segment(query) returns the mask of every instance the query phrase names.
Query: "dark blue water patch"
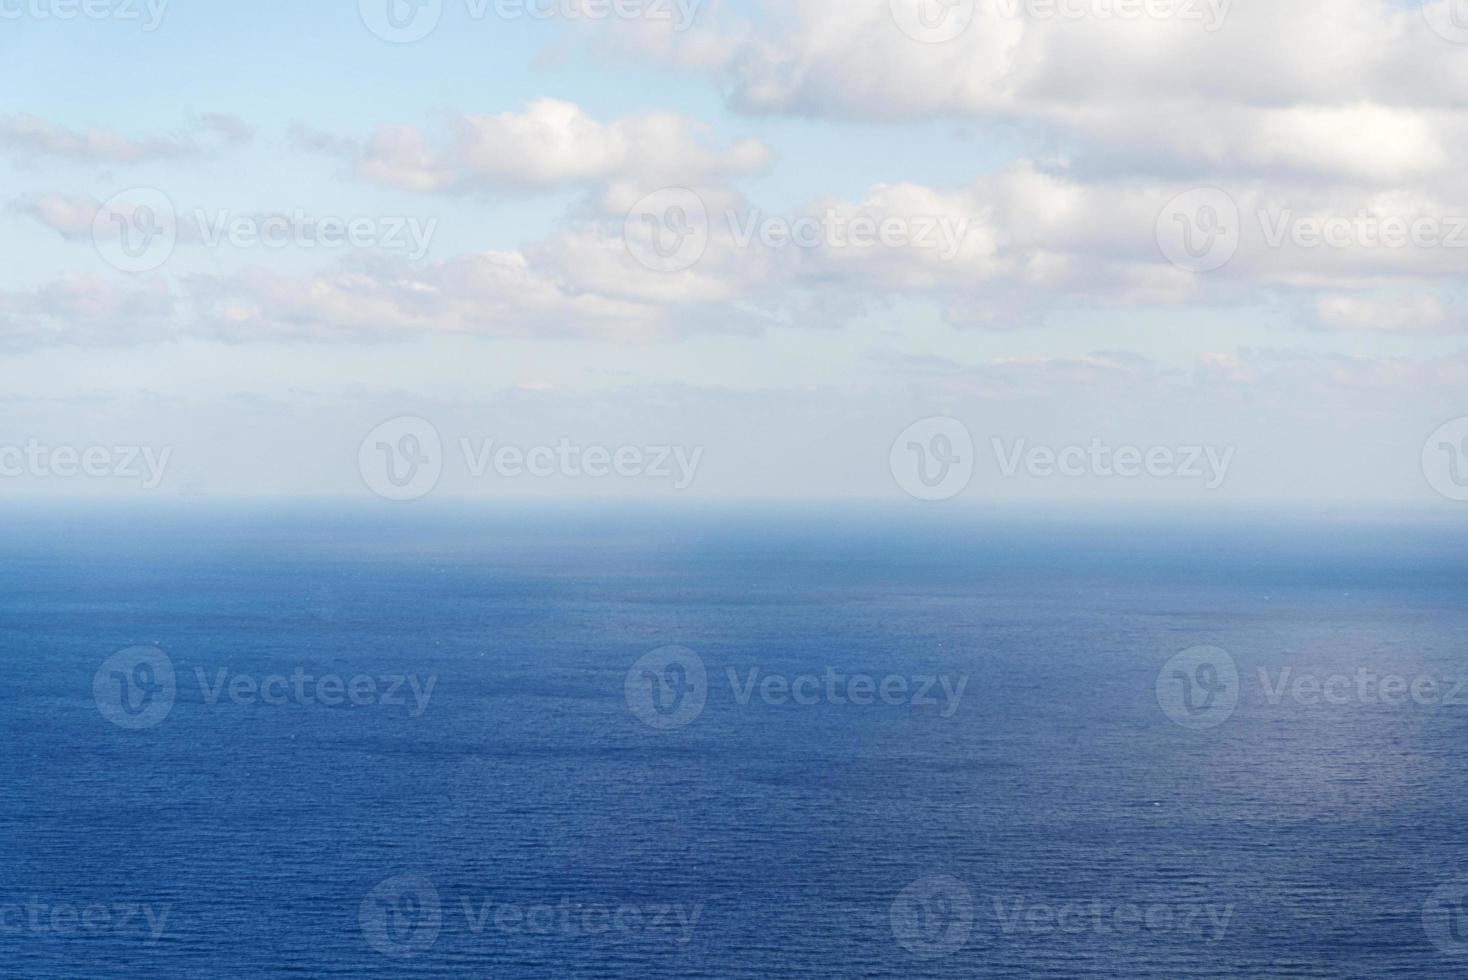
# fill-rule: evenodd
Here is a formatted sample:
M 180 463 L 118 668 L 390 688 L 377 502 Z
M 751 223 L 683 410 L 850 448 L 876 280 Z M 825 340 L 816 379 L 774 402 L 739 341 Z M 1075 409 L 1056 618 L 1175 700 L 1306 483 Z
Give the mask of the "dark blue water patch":
M 1468 871 L 1463 765 L 1468 705 L 1272 702 L 1263 675 L 1450 677 L 1468 671 L 1468 535 L 1458 528 L 1407 522 L 920 519 L 862 512 L 420 514 L 235 510 L 181 513 L 30 512 L 10 521 L 0 575 L 0 646 L 11 678 L 0 690 L 7 872 L 0 880 L 0 973 L 19 976 L 998 977 L 1468 976 L 1454 940 L 1453 882 Z M 1156 698 L 1158 672 L 1173 654 L 1201 643 L 1227 649 L 1242 677 L 1239 702 L 1223 725 L 1194 731 L 1171 720 Z M 625 690 L 629 667 L 667 643 L 691 649 L 707 671 L 706 705 L 689 725 L 661 732 L 640 721 Z M 177 679 L 167 715 L 136 731 L 108 720 L 93 691 L 103 661 L 136 644 L 165 651 Z M 893 677 L 965 680 L 955 705 L 778 699 L 740 692 L 753 677 Z M 361 681 L 364 698 L 263 700 L 260 683 L 295 676 Z M 434 680 L 427 704 L 382 702 L 394 679 Z M 247 678 L 255 693 L 236 702 L 220 680 Z

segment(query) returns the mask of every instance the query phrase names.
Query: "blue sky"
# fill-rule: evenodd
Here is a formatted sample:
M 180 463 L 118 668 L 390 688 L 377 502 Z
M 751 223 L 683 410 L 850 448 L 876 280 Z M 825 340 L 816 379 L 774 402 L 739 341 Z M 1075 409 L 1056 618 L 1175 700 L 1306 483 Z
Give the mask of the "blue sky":
M 416 44 L 390 44 L 369 31 L 358 2 L 164 5 L 156 30 L 111 14 L 100 19 L 39 17 L 67 0 L 9 0 L 0 6 L 0 168 L 7 261 L 0 268 L 0 379 L 10 411 L 0 444 L 156 443 L 176 447 L 169 493 L 281 496 L 357 495 L 356 444 L 382 419 L 422 415 L 446 431 L 527 443 L 564 437 L 615 445 L 678 441 L 707 450 L 695 495 L 747 498 L 904 496 L 888 465 L 889 443 L 917 419 L 959 418 L 980 446 L 1003 442 L 1234 447 L 1238 459 L 1228 483 L 1206 495 L 1184 481 L 979 477 L 964 499 L 1441 502 L 1422 472 L 1423 440 L 1445 420 L 1467 415 L 1459 243 L 1468 51 L 1439 0 L 1425 8 L 1373 1 L 1215 4 L 1215 29 L 1189 19 L 1202 0 L 1171 0 L 1171 16 L 1118 20 L 1111 0 L 1073 0 L 1058 19 L 1032 0 L 980 6 L 953 39 L 914 38 L 905 13 L 937 0 L 705 2 L 686 32 L 654 18 L 471 18 L 467 0 L 446 0 L 438 27 Z M 711 234 L 691 268 L 649 271 L 627 233 L 669 187 L 693 191 Z M 254 223 L 285 215 L 366 222 L 375 237 L 362 247 L 201 243 L 200 215 Z M 138 272 L 118 268 L 97 229 L 130 219 L 146 191 L 165 195 L 181 238 L 163 262 Z M 663 488 L 569 480 L 486 485 L 448 474 L 443 496 L 643 495 Z M 1217 270 L 1180 267 L 1167 236 L 1211 221 L 1218 204 L 1238 235 Z M 891 221 L 902 241 L 858 249 L 832 236 L 831 215 Z M 115 481 L 70 482 L 29 477 L 0 482 L 5 494 L 130 493 Z M 799 220 L 820 240 L 809 247 L 739 244 L 736 230 Z M 1449 241 L 1384 249 L 1370 239 L 1384 220 L 1437 231 Z M 407 256 L 388 241 L 398 223 L 430 228 L 423 254 Z M 921 242 L 924 224 L 959 224 L 953 255 Z M 1311 240 L 1311 223 L 1336 221 L 1345 238 L 1331 246 Z

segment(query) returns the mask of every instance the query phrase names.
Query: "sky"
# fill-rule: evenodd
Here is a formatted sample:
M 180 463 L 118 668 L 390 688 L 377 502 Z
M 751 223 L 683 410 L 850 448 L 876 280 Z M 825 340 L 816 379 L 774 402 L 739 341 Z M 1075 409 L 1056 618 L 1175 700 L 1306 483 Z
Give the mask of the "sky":
M 970 509 L 1001 501 L 1468 506 L 1468 349 L 1461 301 L 1468 246 L 1468 1 L 1314 0 L 332 0 L 225 5 L 145 0 L 0 0 L 0 405 L 0 497 L 471 499 L 887 500 Z

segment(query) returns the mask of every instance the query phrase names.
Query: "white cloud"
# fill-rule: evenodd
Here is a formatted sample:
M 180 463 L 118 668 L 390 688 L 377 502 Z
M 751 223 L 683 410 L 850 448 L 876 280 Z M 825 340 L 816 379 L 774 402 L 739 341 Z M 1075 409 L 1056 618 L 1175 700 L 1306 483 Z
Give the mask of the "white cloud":
M 107 346 L 162 339 L 173 334 L 176 299 L 167 281 L 155 277 L 126 288 L 111 280 L 89 275 L 69 274 L 27 292 L 0 292 L 0 335 L 6 348 L 28 348 L 73 344 Z
M 457 193 L 487 189 L 540 189 L 593 186 L 619 180 L 635 180 L 649 189 L 669 180 L 695 182 L 760 172 L 771 163 L 771 151 L 757 140 L 743 139 L 723 147 L 717 146 L 708 127 L 671 112 L 646 114 L 602 123 L 569 102 L 546 98 L 531 102 L 522 112 L 487 115 L 461 115 L 452 121 L 448 138 L 437 141 L 417 127 L 406 125 L 384 126 L 360 146 L 304 128 L 297 129 L 298 139 L 310 148 L 339 152 L 351 148 L 357 175 L 374 182 L 420 192 Z
M 702 191 L 708 242 L 686 269 L 664 273 L 641 265 L 628 241 L 622 212 L 636 189 L 614 183 L 574 223 L 515 250 L 494 250 L 426 264 L 365 253 L 315 272 L 290 274 L 251 268 L 233 274 L 190 277 L 195 329 L 232 336 L 365 337 L 428 333 L 531 337 L 580 337 L 646 342 L 708 329 L 749 330 L 784 324 L 831 324 L 900 299 L 930 301 L 954 324 L 1009 328 L 1037 323 L 1065 308 L 1165 309 L 1186 304 L 1249 304 L 1268 294 L 1299 310 L 1301 325 L 1404 332 L 1445 329 L 1446 314 L 1437 293 L 1455 283 L 1468 237 L 1467 215 L 1458 248 L 1378 245 L 1384 218 L 1449 234 L 1458 224 L 1440 220 L 1450 209 L 1430 196 L 1323 186 L 1292 199 L 1257 181 L 1231 190 L 1242 226 L 1237 254 L 1217 272 L 1198 274 L 1168 264 L 1155 236 L 1164 204 L 1188 186 L 1143 179 L 1083 180 L 1020 163 L 956 188 L 935 188 L 911 183 L 875 185 L 855 201 L 824 197 L 784 212 L 767 212 L 725 187 Z M 53 227 L 81 230 L 86 208 L 70 199 L 45 199 L 29 206 Z M 1347 235 L 1343 246 L 1331 243 L 1335 230 Z M 1404 304 L 1383 296 L 1415 296 Z
M 1166 0 L 1166 9 L 1204 15 L 1133 19 L 1004 14 L 1010 7 L 1042 9 L 1023 0 L 982 0 L 972 24 L 946 43 L 921 43 L 900 30 L 886 0 L 760 0 L 757 14 L 742 18 L 727 4 L 722 18 L 705 18 L 687 35 L 656 24 L 623 24 L 613 43 L 623 53 L 718 77 L 735 105 L 751 112 L 883 121 L 946 117 L 1033 122 L 1087 167 L 1129 168 L 1133 172 L 1199 172 L 1243 175 L 1281 171 L 1385 181 L 1449 172 L 1468 144 L 1468 63 L 1410 7 L 1373 0 L 1238 0 L 1218 6 L 1219 28 L 1210 31 L 1209 5 L 1191 0 Z M 1073 0 L 1061 9 L 1104 12 L 1117 4 Z
M 1461 319 L 1454 325 L 1443 302 L 1433 295 L 1417 295 L 1380 297 L 1370 296 L 1330 295 L 1321 297 L 1316 304 L 1317 319 L 1323 327 L 1342 330 L 1376 330 L 1409 333 L 1439 333 L 1449 329 L 1463 329 L 1465 324 Z
M 159 137 L 131 137 L 105 128 L 72 129 L 28 113 L 0 114 L 0 149 L 23 159 L 61 159 L 79 162 L 123 164 L 162 160 L 179 160 L 201 155 L 215 148 L 217 142 L 234 143 L 249 140 L 252 130 L 236 117 L 223 114 L 208 114 L 197 117 L 180 133 Z
M 94 198 L 84 195 L 65 195 L 49 194 L 13 202 L 9 210 L 31 217 L 66 239 L 82 239 L 91 235 L 95 218 L 102 205 Z
M 194 277 L 190 289 L 198 319 L 208 329 L 234 340 L 292 337 L 323 338 L 354 336 L 366 339 L 427 333 L 490 336 L 586 337 L 629 341 L 642 340 L 672 332 L 657 306 L 570 289 L 566 283 L 532 266 L 517 252 L 490 252 L 463 256 L 442 263 L 416 264 L 401 260 L 359 257 L 312 276 L 290 276 L 253 268 L 231 277 Z
M 749 110 L 881 121 L 940 116 L 1022 122 L 1053 151 L 947 187 L 887 181 L 845 200 L 813 187 L 804 204 L 770 215 L 736 188 L 737 179 L 769 169 L 774 153 L 757 139 L 726 140 L 686 115 L 653 112 L 600 121 L 573 103 L 544 97 L 514 112 L 454 115 L 441 132 L 415 125 L 384 126 L 360 142 L 296 126 L 297 145 L 347 158 L 357 176 L 377 184 L 428 194 L 575 188 L 587 192 L 565 223 L 520 246 L 421 265 L 361 257 L 311 273 L 246 270 L 192 280 L 203 323 L 230 331 L 338 335 L 427 332 L 652 339 L 694 330 L 836 320 L 899 299 L 929 301 L 953 323 L 1008 327 L 1032 324 L 1067 306 L 1147 308 L 1279 301 L 1303 326 L 1405 333 L 1445 330 L 1449 319 L 1440 293 L 1461 274 L 1462 242 L 1385 246 L 1367 239 L 1361 225 L 1435 223 L 1450 238 L 1468 186 L 1454 164 L 1468 152 L 1468 64 L 1413 11 L 1373 0 L 1299 0 L 1284 8 L 1251 0 L 1217 6 L 1174 0 L 1174 10 L 1211 10 L 1222 19 L 1005 16 L 1010 0 L 979 3 L 979 18 L 951 42 L 925 45 L 902 32 L 885 0 L 794 0 L 744 20 L 728 5 L 683 33 L 652 22 L 611 24 L 597 34 L 684 69 L 712 73 L 724 80 L 734 103 Z M 696 265 L 669 275 L 639 266 L 623 237 L 627 209 L 658 187 L 694 188 L 708 205 L 709 241 Z M 1220 269 L 1202 275 L 1169 265 L 1157 240 L 1159 214 L 1170 199 L 1206 183 L 1222 187 L 1239 212 L 1238 249 Z M 139 142 L 108 132 L 72 133 L 31 117 L 5 117 L 0 139 L 54 155 L 122 159 L 188 151 L 193 136 Z M 68 239 L 86 238 L 97 203 L 86 197 L 49 194 L 16 207 Z M 929 243 L 852 245 L 830 226 L 900 224 Z M 822 229 L 812 243 L 770 245 L 760 233 L 772 220 Z M 251 131 L 232 116 L 199 116 L 194 130 L 243 141 Z M 1349 227 L 1344 245 L 1319 241 L 1319 228 Z

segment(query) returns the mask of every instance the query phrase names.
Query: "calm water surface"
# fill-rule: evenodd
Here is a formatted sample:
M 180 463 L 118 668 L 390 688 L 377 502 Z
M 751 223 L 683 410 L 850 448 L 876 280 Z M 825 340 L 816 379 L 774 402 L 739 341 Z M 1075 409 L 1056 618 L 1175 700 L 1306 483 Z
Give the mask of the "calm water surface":
M 0 975 L 17 977 L 390 976 L 771 978 L 1468 976 L 1468 805 L 1468 604 L 1468 531 L 1457 526 L 1327 520 L 1205 524 L 1178 519 L 928 520 L 840 511 L 459 515 L 192 509 L 177 512 L 19 511 L 0 530 L 1 759 Z M 1239 679 L 1187 661 L 1179 678 L 1168 660 L 1198 645 L 1223 650 Z M 1193 714 L 1157 692 L 1191 682 Z M 1374 695 L 1389 676 L 1418 687 L 1392 699 Z

